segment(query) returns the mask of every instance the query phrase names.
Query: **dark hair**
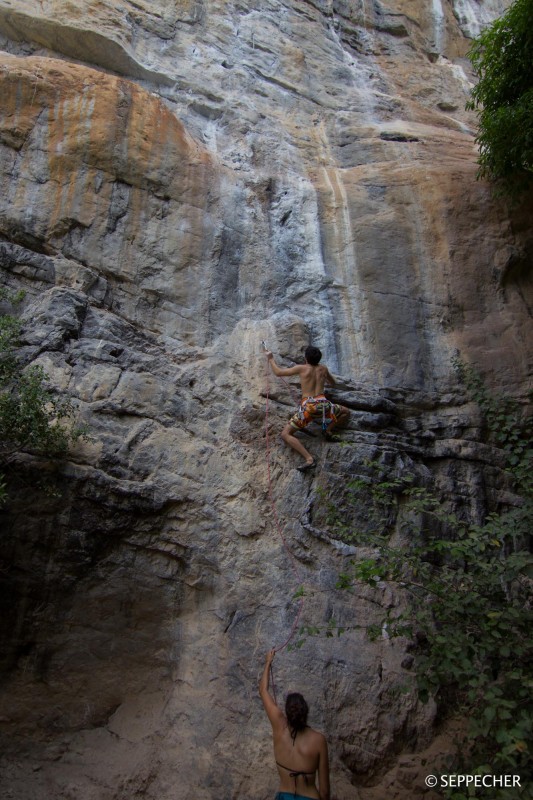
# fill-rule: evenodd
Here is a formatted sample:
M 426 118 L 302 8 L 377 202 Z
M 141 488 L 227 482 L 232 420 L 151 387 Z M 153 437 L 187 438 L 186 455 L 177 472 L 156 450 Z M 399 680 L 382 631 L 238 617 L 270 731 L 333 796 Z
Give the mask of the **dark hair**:
M 291 693 L 287 695 L 285 706 L 285 711 L 288 723 L 291 730 L 291 735 L 294 741 L 298 732 L 304 730 L 307 726 L 308 706 L 303 696 L 299 693 Z
M 317 365 L 320 361 L 322 357 L 321 351 L 316 347 L 312 346 L 308 346 L 305 351 L 304 354 L 307 362 L 312 365 Z

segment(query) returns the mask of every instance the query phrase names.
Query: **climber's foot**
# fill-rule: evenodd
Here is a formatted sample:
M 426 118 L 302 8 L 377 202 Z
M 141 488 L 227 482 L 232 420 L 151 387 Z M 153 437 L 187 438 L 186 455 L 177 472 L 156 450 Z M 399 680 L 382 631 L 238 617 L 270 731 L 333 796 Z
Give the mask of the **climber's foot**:
M 303 465 L 299 467 L 297 467 L 297 470 L 301 472 L 306 472 L 316 467 L 316 462 L 314 458 L 311 460 L 313 461 L 307 462 Z

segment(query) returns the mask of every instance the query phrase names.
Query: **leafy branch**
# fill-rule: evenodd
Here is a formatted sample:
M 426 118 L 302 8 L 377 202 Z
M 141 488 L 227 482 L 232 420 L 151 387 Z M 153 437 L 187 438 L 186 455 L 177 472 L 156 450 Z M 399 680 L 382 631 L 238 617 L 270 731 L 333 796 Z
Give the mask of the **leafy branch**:
M 14 455 L 19 452 L 28 452 L 48 455 L 55 458 L 64 457 L 71 443 L 80 437 L 86 435 L 85 429 L 74 426 L 73 421 L 75 410 L 70 400 L 59 396 L 48 384 L 48 377 L 41 366 L 22 367 L 16 355 L 21 330 L 20 321 L 12 314 L 0 314 L 0 464 L 5 471 L 9 466 Z M 0 286 L 0 300 L 14 308 L 23 298 L 23 293 L 13 294 Z M 0 475 L 0 506 L 6 502 L 7 492 L 4 476 Z
M 533 16 L 533 0 L 515 0 L 505 13 L 491 25 L 485 28 L 474 41 L 468 55 L 478 79 L 466 108 L 478 111 L 479 129 L 477 140 L 479 146 L 478 177 L 499 181 L 501 188 L 511 196 L 517 195 L 532 185 L 533 159 L 533 38 L 531 34 L 531 20 Z

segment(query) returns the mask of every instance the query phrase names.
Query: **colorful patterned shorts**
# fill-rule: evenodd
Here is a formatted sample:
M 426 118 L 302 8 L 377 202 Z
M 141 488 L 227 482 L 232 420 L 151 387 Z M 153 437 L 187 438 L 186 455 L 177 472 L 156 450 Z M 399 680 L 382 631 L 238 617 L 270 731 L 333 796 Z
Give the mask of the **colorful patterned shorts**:
M 297 413 L 292 416 L 290 420 L 290 425 L 297 429 L 302 429 L 312 422 L 321 422 L 324 429 L 331 423 L 336 421 L 341 411 L 341 407 L 337 404 L 331 402 L 323 395 L 313 397 L 308 397 L 303 399 Z

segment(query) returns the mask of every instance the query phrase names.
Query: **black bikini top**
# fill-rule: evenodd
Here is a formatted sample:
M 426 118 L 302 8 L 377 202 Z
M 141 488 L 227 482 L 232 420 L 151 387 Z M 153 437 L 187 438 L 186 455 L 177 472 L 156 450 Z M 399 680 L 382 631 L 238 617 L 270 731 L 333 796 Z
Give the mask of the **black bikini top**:
M 289 768 L 276 761 L 276 764 L 280 767 L 288 771 L 290 777 L 294 777 L 295 779 L 300 776 L 310 775 L 314 777 L 315 771 L 314 769 L 312 772 L 300 771 L 296 771 Z
M 294 779 L 294 794 L 296 798 L 297 792 L 297 781 L 298 777 L 303 776 L 314 776 L 316 771 L 310 772 L 292 770 L 284 765 L 283 765 L 276 761 L 276 764 L 283 769 L 287 770 L 289 772 L 289 776 Z

